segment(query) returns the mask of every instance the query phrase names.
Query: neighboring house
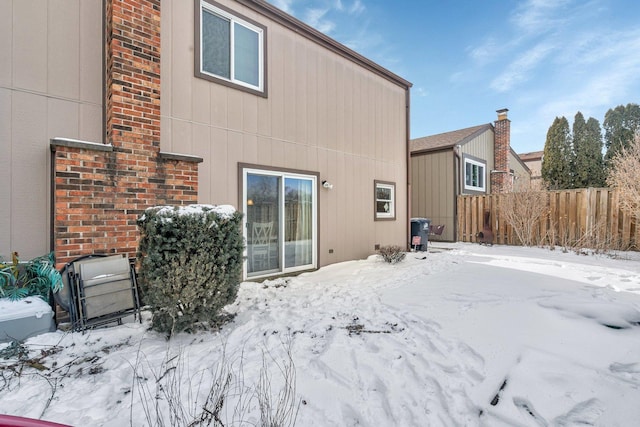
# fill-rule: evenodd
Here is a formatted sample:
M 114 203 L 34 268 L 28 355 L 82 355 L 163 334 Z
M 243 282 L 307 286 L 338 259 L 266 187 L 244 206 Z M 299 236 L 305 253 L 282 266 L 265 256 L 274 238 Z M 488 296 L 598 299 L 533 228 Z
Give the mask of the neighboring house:
M 498 120 L 492 125 L 490 123 L 445 133 L 410 140 L 411 158 L 411 216 L 429 218 L 433 225 L 445 225 L 442 236 L 431 236 L 430 238 L 454 242 L 456 234 L 456 199 L 459 194 L 485 194 L 505 192 L 528 187 L 530 180 L 530 171 L 510 147 L 510 121 L 507 117 L 507 109 L 498 110 Z
M 0 133 L 3 155 L 0 218 L 0 254 L 5 256 L 15 249 L 28 258 L 54 249 L 60 262 L 91 252 L 118 252 L 134 257 L 139 237 L 135 221 L 146 207 L 162 204 L 231 204 L 245 214 L 243 227 L 247 244 L 244 277 L 261 277 L 317 268 L 331 263 L 366 257 L 382 244 L 406 245 L 408 230 L 408 128 L 410 83 L 262 0 L 86 0 L 72 2 L 8 0 L 0 4 Z
M 520 158 L 531 171 L 531 183 L 532 187 L 538 189 L 542 189 L 543 187 L 541 172 L 543 158 L 544 156 L 544 151 L 538 151 L 534 152 L 524 153 L 518 155 Z

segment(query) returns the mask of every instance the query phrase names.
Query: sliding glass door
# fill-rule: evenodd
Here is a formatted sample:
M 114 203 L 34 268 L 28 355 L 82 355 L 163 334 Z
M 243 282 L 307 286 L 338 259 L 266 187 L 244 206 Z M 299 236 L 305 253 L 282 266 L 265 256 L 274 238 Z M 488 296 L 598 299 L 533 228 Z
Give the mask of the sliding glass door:
M 262 276 L 312 268 L 317 266 L 317 176 L 247 168 L 243 170 L 243 177 L 245 238 L 247 243 L 246 256 L 246 277 Z
M 247 247 L 247 271 L 248 275 L 259 273 L 275 272 L 279 271 L 281 263 L 280 251 L 278 250 L 280 243 L 280 198 L 279 189 L 281 185 L 281 178 L 273 175 L 247 174 L 246 180 L 245 215 L 246 224 L 245 228 Z
M 313 195 L 314 183 L 312 179 L 298 178 L 285 178 L 285 219 L 284 254 L 285 268 L 291 268 L 309 265 L 313 263 L 313 229 Z

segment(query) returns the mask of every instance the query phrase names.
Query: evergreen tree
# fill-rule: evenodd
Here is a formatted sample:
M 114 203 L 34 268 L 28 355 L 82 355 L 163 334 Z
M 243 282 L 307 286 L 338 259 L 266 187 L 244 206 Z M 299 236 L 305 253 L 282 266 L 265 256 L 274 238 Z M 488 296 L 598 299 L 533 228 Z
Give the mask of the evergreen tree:
M 605 132 L 605 143 L 607 150 L 605 158 L 608 164 L 622 148 L 628 148 L 633 140 L 635 134 L 640 131 L 640 105 L 629 102 L 626 106 L 620 105 L 613 109 L 609 109 L 605 115 L 603 125 Z
M 601 187 L 605 186 L 606 177 L 605 175 L 602 151 L 603 144 L 601 130 L 599 121 L 590 117 L 586 123 L 581 112 L 578 112 L 575 117 L 573 127 L 573 149 L 574 153 L 573 172 L 573 188 Z
M 571 146 L 571 138 L 569 124 L 565 117 L 558 118 L 557 116 L 548 131 L 544 149 L 544 154 L 541 173 L 544 181 L 548 189 L 554 190 L 571 188 L 573 179 L 572 177 L 571 162 L 572 153 Z
M 583 147 L 583 141 L 585 140 L 586 130 L 586 122 L 582 113 L 579 111 L 575 114 L 572 131 L 572 154 L 571 152 L 572 160 L 571 164 L 572 176 L 572 183 L 571 187 L 576 188 L 581 188 L 582 176 L 581 178 L 580 170 L 584 168 Z M 577 157 L 580 153 L 580 158 Z M 581 169 L 578 169 L 579 165 Z

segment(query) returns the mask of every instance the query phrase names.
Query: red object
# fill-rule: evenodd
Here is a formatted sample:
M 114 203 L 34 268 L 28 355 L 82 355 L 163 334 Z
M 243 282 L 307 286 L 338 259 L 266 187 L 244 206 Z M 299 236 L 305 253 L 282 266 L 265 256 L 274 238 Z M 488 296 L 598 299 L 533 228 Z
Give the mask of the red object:
M 421 244 L 421 236 L 413 236 L 412 239 L 412 246 L 417 246 Z
M 21 417 L 8 415 L 4 415 L 0 414 L 0 427 L 71 427 L 71 426 L 63 424 L 41 420 Z

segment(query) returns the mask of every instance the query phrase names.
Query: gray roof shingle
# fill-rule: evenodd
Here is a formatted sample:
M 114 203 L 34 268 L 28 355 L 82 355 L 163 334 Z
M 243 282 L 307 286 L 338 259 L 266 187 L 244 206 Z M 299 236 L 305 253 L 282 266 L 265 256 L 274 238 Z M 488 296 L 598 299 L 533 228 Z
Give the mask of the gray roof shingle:
M 444 133 L 423 137 L 410 140 L 410 149 L 411 153 L 426 151 L 433 151 L 441 149 L 450 148 L 454 147 L 456 145 L 463 145 L 480 134 L 489 129 L 493 129 L 492 124 L 485 124 L 476 126 Z
M 517 155 L 524 161 L 537 160 L 541 160 L 542 157 L 544 153 L 544 151 L 534 151 L 536 152 L 521 153 Z

